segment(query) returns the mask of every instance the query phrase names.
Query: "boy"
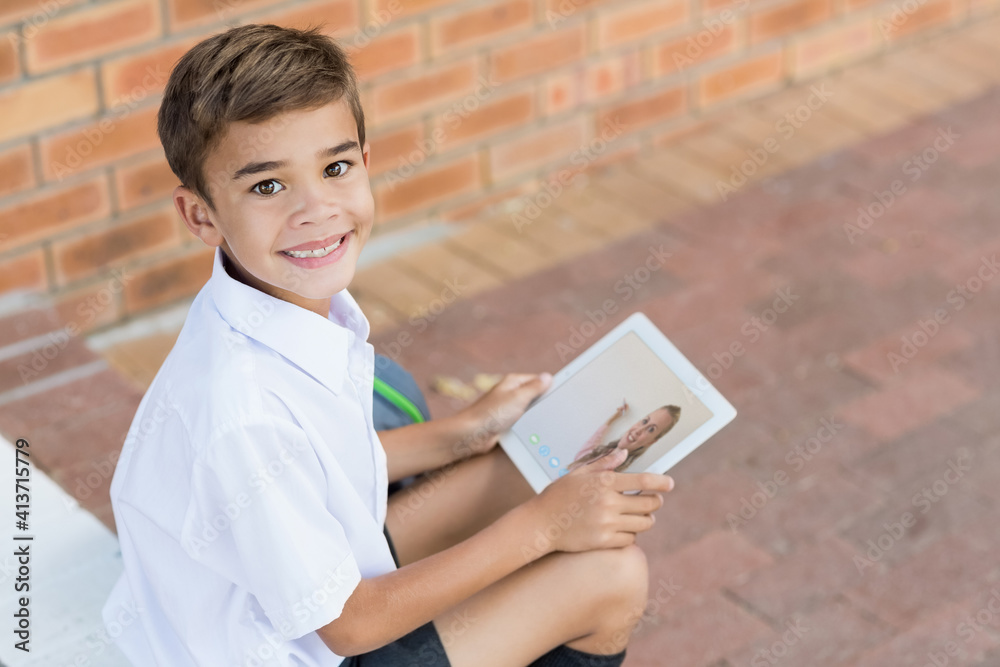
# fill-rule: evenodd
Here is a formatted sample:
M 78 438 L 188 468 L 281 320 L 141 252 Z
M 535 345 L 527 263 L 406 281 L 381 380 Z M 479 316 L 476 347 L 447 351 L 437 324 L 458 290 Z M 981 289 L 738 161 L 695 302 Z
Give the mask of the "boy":
M 536 496 L 495 442 L 550 383 L 550 375 L 510 374 L 472 406 L 451 418 L 403 427 L 377 436 L 372 427 L 373 357 L 368 322 L 347 290 L 373 222 L 373 202 L 367 175 L 369 149 L 354 75 L 341 48 L 318 32 L 248 24 L 211 37 L 185 53 L 171 74 L 159 114 L 158 131 L 171 167 L 182 183 L 174 192 L 175 205 L 189 230 L 216 251 L 212 277 L 196 298 L 177 342 L 142 400 L 116 469 L 111 494 L 125 570 L 104 608 L 105 623 L 130 661 L 142 667 L 301 665 L 430 666 L 619 665 L 646 602 L 648 571 L 634 534 L 648 529 L 672 482 L 667 476 L 602 471 L 618 462 L 604 460 L 564 476 Z M 388 482 L 447 465 L 447 472 L 421 481 L 386 499 Z

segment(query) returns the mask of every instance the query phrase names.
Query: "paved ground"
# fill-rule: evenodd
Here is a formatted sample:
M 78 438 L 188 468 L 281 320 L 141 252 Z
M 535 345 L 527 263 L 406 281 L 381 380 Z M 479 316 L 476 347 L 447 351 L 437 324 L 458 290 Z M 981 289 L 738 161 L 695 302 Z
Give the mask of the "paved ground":
M 1000 94 L 995 21 L 724 113 L 610 170 L 590 170 L 581 189 L 568 189 L 518 233 L 502 212 L 442 242 L 361 272 L 355 292 L 377 331 L 371 341 L 384 352 L 405 333 L 413 338 L 397 356 L 426 385 L 435 373 L 470 380 L 476 372 L 557 370 L 562 364 L 555 349 L 610 298 L 619 305 L 595 337 L 634 310 L 644 311 L 738 408 L 738 419 L 673 470 L 677 485 L 653 530 L 640 538 L 652 562 L 651 603 L 629 651 L 629 667 L 753 665 L 939 665 L 1000 664 L 1000 537 L 995 518 L 1000 496 L 1000 390 L 992 380 L 1000 369 L 1000 350 L 992 327 L 1000 300 L 993 257 L 999 249 Z M 126 427 L 172 333 L 116 345 L 100 357 L 81 336 L 67 335 L 59 312 L 39 310 L 0 321 L 0 432 L 48 444 L 37 464 L 110 526 L 106 484 Z M 776 121 L 807 104 L 813 83 L 826 83 L 834 93 L 744 183 L 729 178 L 777 132 Z M 627 298 L 614 288 L 662 245 L 672 256 Z M 456 275 L 468 286 L 443 313 L 433 306 Z M 432 412 L 442 417 L 461 405 L 431 392 Z M 768 310 L 781 293 L 795 301 L 777 316 Z M 423 332 L 406 320 L 421 311 L 429 324 Z M 720 203 L 719 180 L 735 189 Z M 729 359 L 726 353 L 738 341 L 744 353 Z
M 725 203 L 664 221 L 654 228 L 532 276 L 460 302 L 443 313 L 397 357 L 421 379 L 443 371 L 469 381 L 476 372 L 556 370 L 562 366 L 556 348 L 609 298 L 621 306 L 593 339 L 635 310 L 644 311 L 738 408 L 738 419 L 675 468 L 676 486 L 652 531 L 641 538 L 653 565 L 652 590 L 664 603 L 652 602 L 626 664 L 637 667 L 660 665 L 915 665 L 936 664 L 1000 664 L 1000 531 L 996 530 L 1000 483 L 1000 346 L 998 340 L 1000 209 L 1000 91 L 931 116 L 889 135 L 831 155 L 738 194 Z M 674 254 L 627 302 L 614 286 L 661 246 Z M 785 314 L 767 313 L 781 292 L 795 299 Z M 382 350 L 399 337 L 397 329 L 372 340 Z M 432 407 L 439 417 L 455 407 L 438 397 Z M 735 341 L 746 351 L 730 361 L 726 352 Z M 754 316 L 772 324 L 750 336 Z M 859 222 L 859 206 L 880 215 Z M 928 169 L 906 163 L 923 155 Z

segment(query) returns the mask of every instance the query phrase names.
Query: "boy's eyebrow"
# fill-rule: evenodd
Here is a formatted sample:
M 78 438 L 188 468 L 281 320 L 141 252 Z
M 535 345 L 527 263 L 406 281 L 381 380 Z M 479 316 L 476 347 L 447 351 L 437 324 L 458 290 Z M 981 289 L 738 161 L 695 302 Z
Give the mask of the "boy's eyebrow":
M 238 170 L 233 175 L 233 180 L 238 180 L 246 176 L 261 172 L 280 168 L 287 165 L 287 161 L 267 161 L 263 162 L 252 162 L 247 164 Z M 354 150 L 361 151 L 360 146 L 356 140 L 347 140 L 335 146 L 320 150 L 316 153 L 318 158 L 327 157 L 332 157 L 342 153 Z

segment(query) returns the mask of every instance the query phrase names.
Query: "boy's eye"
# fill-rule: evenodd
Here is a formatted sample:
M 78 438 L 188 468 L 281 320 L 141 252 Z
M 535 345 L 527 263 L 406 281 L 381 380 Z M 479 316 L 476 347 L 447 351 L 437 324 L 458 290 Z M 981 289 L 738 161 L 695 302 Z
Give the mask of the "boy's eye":
M 326 167 L 325 171 L 328 176 L 335 177 L 340 177 L 347 173 L 348 169 L 353 164 L 349 161 L 338 161 Z
M 284 188 L 271 178 L 258 183 L 251 188 L 251 191 L 264 196 L 270 196 Z

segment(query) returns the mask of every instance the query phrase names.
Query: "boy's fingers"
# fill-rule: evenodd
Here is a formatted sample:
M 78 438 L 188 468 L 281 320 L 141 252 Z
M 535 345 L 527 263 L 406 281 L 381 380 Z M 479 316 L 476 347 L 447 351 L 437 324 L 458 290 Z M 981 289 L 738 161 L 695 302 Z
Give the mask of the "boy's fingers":
M 612 452 L 600 458 L 579 466 L 567 474 L 570 475 L 577 475 L 597 471 L 610 470 L 619 465 L 625 460 L 625 450 L 617 449 Z
M 661 494 L 645 492 L 637 495 L 622 495 L 622 514 L 649 514 L 659 509 L 663 504 L 663 498 Z
M 616 449 L 600 458 L 587 464 L 591 469 L 598 470 L 611 470 L 618 466 L 624 461 L 627 456 L 627 452 L 622 449 Z
M 540 374 L 528 373 L 509 373 L 505 375 L 500 382 L 503 386 L 511 388 L 530 386 L 534 382 L 551 380 L 551 374 L 547 373 Z
M 651 491 L 668 492 L 672 490 L 674 486 L 674 481 L 671 476 L 652 473 L 618 473 L 615 478 L 613 488 L 618 491 Z

